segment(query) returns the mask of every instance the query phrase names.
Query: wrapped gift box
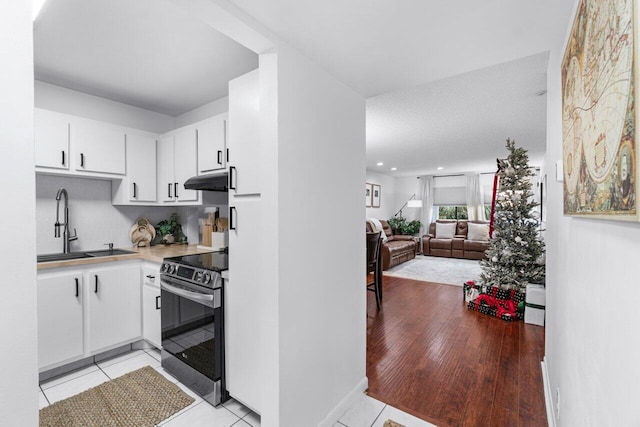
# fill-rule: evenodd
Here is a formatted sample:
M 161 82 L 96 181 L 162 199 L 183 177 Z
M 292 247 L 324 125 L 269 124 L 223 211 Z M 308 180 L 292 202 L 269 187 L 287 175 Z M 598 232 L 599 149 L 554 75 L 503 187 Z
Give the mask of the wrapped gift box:
M 517 308 L 517 305 L 524 300 L 524 293 L 513 289 L 508 290 L 493 286 L 483 286 L 481 295 L 485 294 L 490 296 L 499 300 L 511 300 Z M 500 318 L 505 321 L 520 320 L 523 318 L 523 314 L 519 312 L 516 312 L 515 316 L 504 314 L 498 315 L 498 309 L 478 302 L 478 300 L 468 301 L 467 307 L 468 309 L 482 313 L 491 316 Z
M 544 326 L 545 320 L 545 312 L 546 300 L 545 293 L 546 293 L 544 285 L 538 284 L 528 284 L 526 288 L 525 314 L 524 319 L 525 323 Z

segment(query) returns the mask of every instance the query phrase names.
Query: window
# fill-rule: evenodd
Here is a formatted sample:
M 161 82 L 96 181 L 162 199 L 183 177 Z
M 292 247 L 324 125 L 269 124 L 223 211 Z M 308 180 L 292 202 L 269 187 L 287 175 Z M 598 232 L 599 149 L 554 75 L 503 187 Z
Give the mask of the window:
M 468 214 L 466 206 L 438 206 L 438 219 L 468 219 Z
M 465 206 L 455 205 L 448 205 L 444 206 L 434 206 L 434 214 L 435 219 L 456 219 L 461 220 L 468 219 L 468 213 L 466 205 Z M 484 204 L 485 217 L 487 220 L 490 218 L 491 210 L 491 204 Z

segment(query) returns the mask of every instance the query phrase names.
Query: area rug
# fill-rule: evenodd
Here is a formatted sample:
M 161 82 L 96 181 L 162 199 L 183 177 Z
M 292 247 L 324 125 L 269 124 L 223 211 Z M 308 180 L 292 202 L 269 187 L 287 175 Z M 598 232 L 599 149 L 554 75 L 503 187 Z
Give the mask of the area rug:
M 184 393 L 180 388 L 149 366 L 147 366 L 106 382 L 79 394 L 55 403 L 40 410 L 40 427 L 46 427 L 142 427 L 153 426 L 194 402 L 193 398 Z
M 395 276 L 424 281 L 462 286 L 465 281 L 472 280 L 478 280 L 480 276 L 481 272 L 479 261 L 473 260 L 437 257 L 418 255 L 416 258 L 393 267 L 383 273 L 386 275 Z
M 396 422 L 392 420 L 388 419 L 383 425 L 383 427 L 404 427 L 403 425 Z

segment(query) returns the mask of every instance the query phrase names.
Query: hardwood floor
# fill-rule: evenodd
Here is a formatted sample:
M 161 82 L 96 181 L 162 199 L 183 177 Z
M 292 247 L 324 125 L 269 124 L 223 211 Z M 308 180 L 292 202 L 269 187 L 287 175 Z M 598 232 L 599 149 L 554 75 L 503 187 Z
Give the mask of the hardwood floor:
M 540 362 L 544 354 L 544 328 L 519 321 L 509 322 L 468 310 L 463 304 L 462 287 L 424 282 L 384 275 L 382 308 L 377 312 L 374 294 L 368 292 L 367 333 L 367 372 L 370 396 L 439 426 L 509 426 L 547 426 Z

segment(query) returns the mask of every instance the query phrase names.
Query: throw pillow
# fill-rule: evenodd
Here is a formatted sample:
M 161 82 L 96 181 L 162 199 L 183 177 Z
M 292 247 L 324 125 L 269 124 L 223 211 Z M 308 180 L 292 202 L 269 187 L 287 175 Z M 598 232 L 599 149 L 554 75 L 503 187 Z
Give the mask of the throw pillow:
M 468 225 L 468 232 L 467 239 L 470 240 L 485 241 L 489 241 L 489 224 L 480 224 L 469 222 Z
M 436 222 L 436 228 L 435 239 L 453 239 L 455 234 L 456 226 L 456 222 L 448 223 L 444 223 Z

